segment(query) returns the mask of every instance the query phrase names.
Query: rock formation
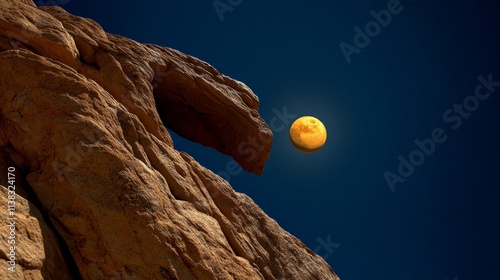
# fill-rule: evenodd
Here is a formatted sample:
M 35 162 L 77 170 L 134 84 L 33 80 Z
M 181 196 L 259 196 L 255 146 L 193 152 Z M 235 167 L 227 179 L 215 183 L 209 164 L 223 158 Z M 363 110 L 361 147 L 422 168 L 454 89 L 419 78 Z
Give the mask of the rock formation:
M 7 270 L 9 228 L 0 227 L 0 279 L 238 279 L 338 279 L 328 264 L 270 218 L 246 195 L 235 192 L 227 182 L 202 166 L 186 153 L 176 151 L 165 126 L 180 135 L 231 156 L 246 170 L 260 174 L 268 157 L 272 141 L 272 132 L 258 114 L 259 100 L 246 85 L 221 74 L 205 62 L 168 48 L 138 43 L 129 39 L 107 33 L 94 21 L 69 14 L 59 7 L 37 7 L 29 0 L 0 0 L 0 216 L 3 221 L 7 219 L 7 167 L 16 167 L 16 273 Z M 242 153 L 241 144 L 251 145 Z

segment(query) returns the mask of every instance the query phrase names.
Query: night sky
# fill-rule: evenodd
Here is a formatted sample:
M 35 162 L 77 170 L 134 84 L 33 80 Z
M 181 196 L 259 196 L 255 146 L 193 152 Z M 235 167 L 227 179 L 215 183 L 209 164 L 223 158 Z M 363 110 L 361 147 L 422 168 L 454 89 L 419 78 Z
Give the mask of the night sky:
M 500 18 L 494 1 L 453 1 L 395 0 L 279 1 L 220 0 L 218 6 L 229 8 L 220 18 L 211 0 L 155 1 L 95 1 L 59 0 L 60 6 L 73 14 L 94 19 L 108 32 L 128 37 L 140 42 L 170 47 L 206 61 L 222 73 L 247 84 L 260 99 L 260 114 L 267 123 L 277 117 L 272 152 L 261 177 L 243 171 L 227 177 L 235 190 L 247 194 L 272 218 L 325 259 L 342 279 L 401 280 L 497 279 L 500 260 L 500 179 L 499 121 L 500 114 L 500 42 L 499 38 Z M 295 150 L 289 142 L 288 130 L 293 118 L 311 114 L 325 123 L 329 137 L 323 149 L 314 154 L 303 154 Z M 217 173 L 225 171 L 230 158 L 173 134 L 176 149 L 189 153 L 203 165 Z M 374 14 L 385 26 L 374 24 Z M 350 55 L 346 57 L 340 47 L 341 43 Z M 368 35 L 358 35 L 368 26 Z M 424 143 L 420 149 L 414 141 Z M 281 119 L 284 109 L 288 115 Z

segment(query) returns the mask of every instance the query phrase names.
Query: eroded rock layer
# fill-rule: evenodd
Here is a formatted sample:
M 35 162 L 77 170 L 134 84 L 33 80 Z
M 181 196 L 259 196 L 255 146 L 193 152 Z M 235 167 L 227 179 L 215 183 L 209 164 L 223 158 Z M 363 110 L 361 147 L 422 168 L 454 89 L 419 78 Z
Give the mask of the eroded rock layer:
M 202 166 L 186 153 L 176 151 L 165 126 L 185 137 L 231 156 L 247 170 L 260 174 L 269 155 L 273 134 L 258 114 L 259 100 L 246 85 L 221 74 L 205 62 L 168 48 L 141 44 L 129 39 L 106 33 L 94 21 L 69 14 L 59 7 L 36 7 L 31 1 L 0 1 L 0 148 L 2 168 L 0 186 L 0 212 L 6 213 L 7 182 L 4 178 L 7 166 L 17 167 L 17 176 L 18 258 L 16 274 L 8 274 L 6 261 L 1 261 L 0 279 L 70 279 L 74 278 L 95 279 L 339 279 L 326 262 L 281 228 L 246 195 L 235 192 L 227 182 Z M 255 139 L 252 153 L 242 153 L 239 146 L 250 138 Z M 8 237 L 10 231 L 2 226 L 0 230 L 2 245 Z M 7 260 L 8 248 L 0 245 L 0 258 Z

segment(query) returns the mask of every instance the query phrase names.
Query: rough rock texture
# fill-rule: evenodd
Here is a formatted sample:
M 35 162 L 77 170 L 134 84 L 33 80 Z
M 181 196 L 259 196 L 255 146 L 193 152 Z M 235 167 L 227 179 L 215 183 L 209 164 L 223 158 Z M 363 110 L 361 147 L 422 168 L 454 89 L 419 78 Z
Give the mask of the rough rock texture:
M 281 228 L 246 195 L 235 192 L 226 181 L 200 165 L 188 154 L 176 151 L 165 126 L 188 138 L 231 156 L 247 170 L 260 174 L 271 150 L 272 134 L 258 114 L 258 99 L 246 85 L 219 74 L 211 65 L 171 49 L 140 44 L 132 40 L 106 33 L 92 20 L 74 16 L 57 7 L 36 7 L 31 1 L 0 1 L 0 158 L 4 158 L 0 178 L 1 213 L 6 213 L 6 165 L 17 167 L 17 215 L 19 219 L 16 276 L 8 273 L 5 260 L 0 267 L 0 279 L 75 279 L 246 279 L 339 279 L 326 262 Z M 8 230 L 1 228 L 0 258 L 7 259 L 5 246 Z
M 13 240 L 17 243 L 9 243 L 10 231 L 10 227 L 5 226 L 11 222 L 7 220 L 8 214 L 8 194 L 7 183 L 5 176 L 0 176 L 0 212 L 4 222 L 0 228 L 0 259 L 2 259 L 0 266 L 0 279 L 72 279 L 70 272 L 61 252 L 59 241 L 50 227 L 48 226 L 37 207 L 24 198 L 28 195 L 21 189 L 17 189 L 15 199 L 16 204 L 14 220 L 16 238 Z M 9 266 L 5 260 L 9 260 L 10 246 L 16 246 L 17 260 L 17 265 L 14 273 L 7 273 Z M 2 155 L 0 155 L 0 169 L 5 172 L 9 166 L 13 166 L 11 161 L 8 165 Z M 16 182 L 20 182 L 20 178 L 16 178 Z

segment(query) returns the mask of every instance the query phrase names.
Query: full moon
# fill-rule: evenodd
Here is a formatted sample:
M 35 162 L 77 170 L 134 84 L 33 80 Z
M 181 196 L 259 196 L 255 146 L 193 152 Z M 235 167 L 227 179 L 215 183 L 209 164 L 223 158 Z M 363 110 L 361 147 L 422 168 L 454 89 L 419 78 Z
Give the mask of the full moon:
M 317 151 L 322 148 L 326 141 L 327 135 L 326 129 L 322 122 L 316 118 L 311 116 L 303 116 L 294 121 L 294 122 L 291 126 L 289 134 L 291 142 L 296 149 L 301 152 L 306 153 L 312 153 Z

